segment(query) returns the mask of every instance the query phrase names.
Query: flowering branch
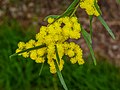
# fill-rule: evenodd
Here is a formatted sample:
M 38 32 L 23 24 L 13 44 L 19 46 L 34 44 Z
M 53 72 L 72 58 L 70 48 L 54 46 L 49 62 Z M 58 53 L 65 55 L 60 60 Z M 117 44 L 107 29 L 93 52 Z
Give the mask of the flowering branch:
M 44 20 L 48 22 L 48 25 L 46 26 L 41 26 L 40 28 L 40 32 L 37 34 L 36 35 L 35 40 L 31 40 L 25 43 L 26 42 L 19 42 L 18 45 L 18 49 L 16 49 L 16 53 L 10 56 L 10 58 L 17 55 L 21 55 L 26 58 L 28 58 L 28 57 L 35 61 L 37 63 L 42 63 L 42 64 L 39 75 L 41 74 L 43 66 L 46 60 L 50 67 L 50 72 L 53 74 L 57 74 L 64 89 L 67 90 L 69 90 L 68 89 L 63 78 L 61 71 L 63 70 L 64 61 L 63 57 L 67 55 L 70 59 L 70 62 L 73 64 L 77 63 L 80 65 L 84 64 L 83 55 L 82 50 L 79 45 L 78 45 L 74 42 L 66 42 L 70 39 L 80 39 L 82 33 L 83 36 L 90 50 L 91 55 L 93 60 L 94 65 L 96 65 L 96 61 L 93 49 L 92 48 L 92 32 L 93 34 L 92 23 L 93 17 L 96 16 L 100 21 L 106 29 L 113 39 L 115 39 L 115 37 L 112 31 L 102 17 L 101 18 L 102 13 L 98 4 L 98 0 L 74 0 L 66 10 L 65 12 L 60 15 L 51 15 L 47 16 Z M 90 22 L 90 33 L 89 33 L 83 28 L 78 19 L 75 15 L 75 13 L 79 6 L 86 11 L 86 12 L 89 16 Z

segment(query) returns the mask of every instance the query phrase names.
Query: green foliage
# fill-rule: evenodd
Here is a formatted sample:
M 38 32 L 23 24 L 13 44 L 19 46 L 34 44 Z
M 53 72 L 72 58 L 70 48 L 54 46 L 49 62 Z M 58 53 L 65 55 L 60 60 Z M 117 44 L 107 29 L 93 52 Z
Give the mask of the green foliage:
M 120 4 L 120 0 L 116 0 L 117 3 Z
M 90 50 L 91 55 L 94 63 L 95 66 L 96 64 L 96 60 L 93 49 L 92 48 L 92 42 L 90 34 L 85 31 L 82 27 L 81 25 L 81 27 L 82 31 L 81 31 L 84 38 Z
M 113 39 L 115 39 L 115 37 L 112 31 L 104 20 L 101 16 L 98 16 L 98 18 L 102 24 L 106 29 Z
M 0 71 L 0 90 L 57 90 L 56 88 L 57 86 L 58 90 L 63 90 L 62 86 L 60 83 L 58 78 L 53 76 L 49 71 L 49 66 L 46 64 L 45 63 L 41 74 L 39 78 L 39 72 L 42 64 L 37 64 L 32 60 L 23 58 L 19 56 L 20 57 L 15 57 L 10 60 L 9 57 L 10 55 L 14 53 L 16 48 L 17 48 L 17 43 L 22 40 L 23 41 L 25 41 L 31 38 L 34 33 L 34 32 L 28 31 L 24 31 L 24 29 L 20 27 L 20 25 L 15 21 L 11 21 L 9 20 L 0 25 Z M 119 86 L 120 80 L 120 69 L 108 63 L 108 62 L 101 58 L 100 57 L 97 64 L 99 65 L 95 66 L 90 62 L 87 62 L 92 60 L 90 59 L 92 58 L 86 58 L 87 61 L 84 65 L 80 66 L 76 64 L 74 65 L 70 64 L 68 60 L 65 61 L 68 63 L 65 63 L 64 68 L 62 72 L 66 83 L 69 89 L 70 90 L 119 90 L 120 88 L 120 84 Z M 26 34 L 30 33 L 29 32 L 32 34 L 27 37 L 28 38 L 24 38 Z M 29 27 L 29 30 L 31 30 L 31 29 Z M 34 31 L 34 29 L 33 28 L 32 31 Z
M 62 84 L 64 89 L 67 90 L 68 90 L 68 89 L 65 82 L 61 72 L 59 69 L 58 65 L 59 64 L 60 64 L 60 60 L 57 48 L 57 46 L 55 46 L 55 50 L 57 59 L 55 63 L 55 65 L 59 79 L 61 83 Z M 58 61 L 58 64 L 57 63 Z
M 43 20 L 47 21 L 46 20 L 51 17 L 52 18 L 58 19 L 59 18 L 66 16 L 68 16 L 74 12 L 74 9 L 78 9 L 76 8 L 76 4 L 78 4 L 79 0 L 74 0 L 68 7 L 65 11 L 63 11 L 65 12 L 60 15 L 50 15 L 44 18 L 46 19 Z

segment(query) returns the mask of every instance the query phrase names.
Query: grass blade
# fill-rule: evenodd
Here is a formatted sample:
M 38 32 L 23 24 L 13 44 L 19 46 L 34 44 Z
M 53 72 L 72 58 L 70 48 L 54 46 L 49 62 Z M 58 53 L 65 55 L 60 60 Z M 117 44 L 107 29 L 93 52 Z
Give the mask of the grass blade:
M 102 24 L 106 29 L 113 39 L 115 39 L 115 37 L 112 31 L 104 20 L 101 16 L 98 16 L 98 18 Z
M 55 64 L 58 76 L 60 81 L 63 86 L 64 89 L 67 90 L 68 90 L 68 89 L 65 82 L 61 72 L 59 69 L 57 62 L 57 60 L 61 60 L 60 59 L 59 56 L 57 50 L 58 52 L 57 47 L 58 46 L 55 46 L 56 48 L 55 47 L 56 51 L 55 49 L 57 59 L 55 62 Z
M 93 59 L 94 65 L 96 65 L 96 60 L 93 49 L 92 50 L 92 46 L 90 42 L 89 37 L 88 38 L 84 32 L 86 31 L 82 28 L 82 27 L 81 25 L 82 30 L 83 31 L 81 31 L 84 38 L 89 48 L 91 55 Z

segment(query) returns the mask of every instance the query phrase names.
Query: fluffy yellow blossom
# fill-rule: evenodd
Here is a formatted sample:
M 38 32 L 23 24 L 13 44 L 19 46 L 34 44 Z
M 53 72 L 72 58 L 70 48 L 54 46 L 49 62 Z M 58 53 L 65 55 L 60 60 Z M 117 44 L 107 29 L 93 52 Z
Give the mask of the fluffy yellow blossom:
M 16 49 L 16 53 L 21 52 L 21 49 L 17 48 L 19 49 Z
M 77 21 L 77 17 L 72 17 L 70 18 L 71 22 L 76 23 Z
M 50 64 L 50 72 L 52 73 L 56 73 L 56 69 L 53 59 Z M 60 59 L 60 64 L 57 63 L 60 71 L 63 69 L 64 61 L 65 60 Z
M 83 64 L 84 62 L 83 58 L 82 57 L 82 51 L 80 47 L 76 44 L 73 42 L 68 43 L 67 40 L 70 39 L 79 39 L 80 37 L 80 33 L 81 29 L 80 27 L 80 23 L 78 23 L 78 19 L 75 17 L 64 17 L 57 20 L 52 19 L 54 18 L 48 18 L 48 25 L 46 26 L 41 26 L 40 31 L 37 35 L 36 33 L 36 40 L 32 40 L 32 39 L 26 43 L 22 42 L 19 42 L 18 45 L 18 49 L 16 49 L 16 53 L 20 52 L 20 51 L 24 50 L 45 44 L 47 46 L 45 47 L 25 52 L 20 54 L 21 55 L 26 58 L 26 57 L 30 57 L 31 59 L 35 60 L 36 63 L 44 63 L 45 61 L 49 64 L 50 68 L 50 72 L 52 73 L 56 73 L 55 61 L 56 63 L 56 60 L 58 65 L 60 72 L 63 68 L 64 63 L 63 56 L 66 55 L 70 57 L 70 62 L 74 64 L 74 63 L 78 62 L 78 64 Z M 60 61 L 57 61 L 55 46 L 57 47 L 58 54 L 60 59 Z
M 21 54 L 22 56 L 26 58 L 29 57 L 29 53 L 25 52 Z
M 39 56 L 43 56 L 46 52 L 46 47 L 38 49 L 36 51 L 38 55 Z
M 35 40 L 32 40 L 32 39 L 28 42 L 27 42 L 25 46 L 27 50 L 28 49 L 34 47 L 35 43 Z
M 19 49 L 21 49 L 21 50 L 25 48 L 25 43 L 23 42 L 19 42 L 18 45 Z
M 30 50 L 30 57 L 31 59 L 36 60 L 37 58 L 37 51 L 36 50 L 32 50 L 31 52 Z
M 84 10 L 86 11 L 88 15 L 92 15 L 99 16 L 100 15 L 96 8 L 94 4 L 94 0 L 80 0 L 80 6 L 82 9 L 86 9 Z M 95 1 L 98 2 L 97 0 Z
M 72 49 L 68 49 L 70 50 L 67 50 L 67 54 L 69 57 L 73 57 L 75 54 L 73 50 Z
M 39 57 L 37 58 L 36 58 L 35 62 L 38 63 L 44 63 L 45 59 L 43 57 Z
M 74 58 L 71 58 L 70 60 L 72 64 L 74 64 L 78 61 L 77 60 L 74 56 Z
M 22 49 L 18 48 L 17 50 L 16 48 L 16 53 L 18 53 L 22 51 Z M 17 54 L 20 55 L 22 54 Z
M 52 73 L 56 73 L 56 70 L 54 62 L 52 62 L 54 63 L 50 65 L 50 72 Z
M 51 23 L 55 20 L 53 18 L 48 18 L 48 23 Z
M 62 68 L 63 70 L 64 61 L 62 58 L 60 61 L 60 64 L 58 66 L 61 72 Z
M 79 59 L 78 62 L 79 66 L 80 65 L 84 64 L 84 60 L 83 59 Z
M 63 44 L 57 44 L 57 51 L 58 49 L 59 58 L 62 58 L 64 54 L 64 49 Z

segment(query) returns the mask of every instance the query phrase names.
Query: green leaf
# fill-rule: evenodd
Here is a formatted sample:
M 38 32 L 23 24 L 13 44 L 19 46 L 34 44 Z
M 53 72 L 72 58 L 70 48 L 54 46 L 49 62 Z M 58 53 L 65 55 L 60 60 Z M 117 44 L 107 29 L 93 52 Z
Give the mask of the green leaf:
M 115 37 L 112 31 L 104 20 L 101 16 L 98 16 L 98 18 L 102 24 L 106 29 L 113 39 L 115 39 Z
M 69 5 L 69 6 L 63 14 L 61 15 L 62 17 L 67 15 L 71 13 L 70 11 L 73 11 L 76 5 L 79 1 L 80 0 L 75 0 L 72 2 L 73 3 Z
M 79 7 L 80 3 L 78 3 L 72 12 L 70 16 L 71 17 L 76 14 L 74 13 L 76 12 L 78 7 Z
M 89 37 L 86 36 L 85 31 L 82 27 L 81 25 L 81 27 L 82 31 L 81 31 L 84 38 L 89 48 L 91 55 L 93 59 L 94 65 L 96 65 L 96 60 L 93 49 L 92 50 L 92 46 L 90 42 Z
M 41 75 L 44 65 L 44 63 L 42 63 L 39 73 L 39 77 Z
M 13 56 L 17 56 L 19 54 L 33 50 L 34 50 L 45 47 L 47 46 L 44 44 L 39 46 L 38 46 L 24 50 L 17 53 L 15 53 L 8 57 L 11 59 Z
M 55 47 L 56 57 L 58 61 L 58 64 L 60 64 L 60 60 L 57 48 L 56 44 Z
M 92 25 L 93 15 L 90 15 L 89 17 L 90 21 L 90 33 L 92 39 L 93 31 Z
M 45 19 L 45 21 L 50 17 L 57 19 L 58 19 L 65 16 L 70 15 L 73 11 L 76 5 L 79 1 L 80 0 L 75 0 L 71 3 L 73 4 L 70 4 L 68 8 L 67 8 L 63 14 L 59 15 L 50 15 L 46 17 L 45 17 L 44 21 Z
M 55 47 L 56 51 L 55 49 L 57 59 L 56 61 L 55 59 L 55 65 L 57 72 L 57 74 L 61 83 L 62 84 L 64 89 L 67 90 L 68 90 L 68 89 L 65 82 L 61 72 L 59 69 L 57 62 L 57 60 L 59 61 L 60 60 L 57 50 L 58 52 L 57 47 L 58 46 L 55 46 L 56 48 Z
M 94 3 L 95 7 L 100 15 L 102 15 L 102 11 L 100 10 L 99 5 L 98 5 L 96 0 L 94 0 Z
M 84 36 L 87 37 L 90 44 L 92 44 L 92 40 L 90 34 L 85 30 L 81 30 L 82 34 L 86 35 Z
M 44 21 L 47 21 L 48 18 L 52 18 L 56 19 L 60 17 L 60 15 L 50 15 L 46 17 L 45 16 Z

